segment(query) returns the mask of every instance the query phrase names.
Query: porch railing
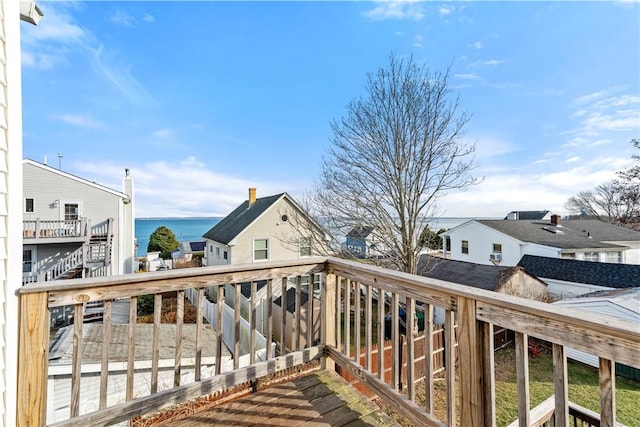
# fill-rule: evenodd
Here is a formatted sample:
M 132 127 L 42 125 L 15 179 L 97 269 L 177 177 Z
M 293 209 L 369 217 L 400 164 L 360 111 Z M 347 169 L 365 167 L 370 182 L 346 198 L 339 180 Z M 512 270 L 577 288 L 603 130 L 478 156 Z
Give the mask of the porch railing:
M 554 385 L 553 412 L 556 426 L 568 426 L 570 403 L 568 399 L 566 347 L 593 353 L 600 358 L 600 424 L 606 426 L 615 426 L 615 362 L 640 369 L 640 331 L 614 318 L 588 315 L 569 309 L 334 258 L 315 258 L 295 261 L 185 269 L 112 277 L 29 284 L 20 289 L 18 396 L 17 412 L 19 425 L 103 425 L 117 423 L 192 399 L 245 383 L 318 358 L 326 370 L 338 364 L 417 425 L 438 426 L 450 425 L 495 426 L 495 371 L 492 328 L 499 326 L 515 330 L 519 426 L 531 425 L 533 415 L 529 404 L 528 335 L 553 343 Z M 95 410 L 88 410 L 88 381 L 84 375 L 87 350 L 81 321 L 73 323 L 71 381 L 66 414 L 54 419 L 47 400 L 49 365 L 49 308 L 74 304 L 78 320 L 84 303 L 105 301 L 101 340 L 108 345 L 101 346 L 98 402 Z M 445 353 L 444 392 L 434 387 L 433 363 L 425 362 L 424 404 L 417 404 L 414 340 L 407 340 L 406 388 L 401 394 L 399 365 L 393 365 L 390 379 L 386 379 L 379 363 L 372 363 L 371 349 L 375 342 L 384 342 L 384 327 L 373 328 L 374 320 L 391 314 L 391 342 L 394 360 L 398 360 L 403 334 L 414 336 L 416 325 L 410 321 L 401 329 L 399 311 L 406 310 L 406 320 L 415 317 L 416 304 L 425 311 L 425 345 L 429 348 L 435 308 L 444 309 Z M 257 357 L 255 304 L 249 312 L 250 335 L 240 335 L 240 284 L 251 283 L 253 297 L 259 280 L 267 280 L 266 343 L 275 342 L 276 352 L 267 351 L 264 362 Z M 123 396 L 114 395 L 110 370 L 114 363 L 111 316 L 112 300 L 130 300 L 128 341 L 123 362 L 126 367 Z M 233 322 L 224 321 L 219 310 L 212 358 L 203 353 L 212 340 L 203 339 L 204 326 L 202 311 L 205 290 L 219 302 L 225 302 L 225 285 L 231 284 L 235 297 Z M 177 295 L 173 326 L 175 348 L 171 380 L 161 380 L 160 349 L 169 343 L 161 343 L 161 305 L 168 292 Z M 138 296 L 153 294 L 154 324 L 149 343 L 136 342 L 136 309 Z M 194 351 L 188 354 L 183 347 L 185 320 L 185 292 L 188 288 L 197 291 L 195 325 L 196 331 Z M 321 272 L 320 301 L 310 298 L 303 304 L 305 289 L 302 277 Z M 282 288 L 282 307 L 293 306 L 294 316 L 277 316 L 272 290 Z M 222 333 L 231 328 L 233 340 L 228 350 L 234 360 L 223 364 Z M 444 393 L 445 415 L 435 416 L 436 393 Z M 150 361 L 136 360 L 136 348 L 150 346 Z M 242 339 L 248 340 L 249 354 L 243 356 L 239 350 Z M 363 364 L 352 348 L 366 348 Z M 149 384 L 144 392 L 135 387 L 141 382 Z M 138 370 L 141 363 L 149 364 L 146 372 Z M 292 335 L 291 344 L 287 345 L 286 335 Z M 453 349 L 457 338 L 457 355 Z
M 23 238 L 28 239 L 59 238 L 74 238 L 87 237 L 89 230 L 88 223 L 86 218 L 82 218 L 77 220 L 27 220 L 23 221 Z

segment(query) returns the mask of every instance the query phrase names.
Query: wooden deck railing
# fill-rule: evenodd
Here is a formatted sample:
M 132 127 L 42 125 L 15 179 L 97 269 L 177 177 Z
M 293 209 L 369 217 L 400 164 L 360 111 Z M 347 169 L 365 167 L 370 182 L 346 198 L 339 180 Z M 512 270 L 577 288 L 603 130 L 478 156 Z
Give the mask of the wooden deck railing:
M 527 336 L 532 336 L 552 343 L 554 364 L 554 417 L 556 426 L 568 425 L 570 405 L 567 394 L 567 363 L 565 347 L 586 351 L 600 357 L 600 423 L 605 426 L 615 425 L 615 361 L 640 369 L 640 331 L 612 318 L 587 315 L 568 309 L 334 258 L 317 258 L 294 261 L 186 269 L 123 276 L 29 284 L 20 290 L 18 401 L 17 413 L 20 425 L 105 425 L 119 422 L 260 378 L 319 358 L 327 370 L 338 364 L 417 425 L 440 425 L 495 426 L 495 372 L 493 356 L 493 329 L 495 325 L 515 330 L 518 380 L 518 423 L 522 426 L 530 424 Z M 104 343 L 99 359 L 99 399 L 94 410 L 87 404 L 90 382 L 83 374 L 87 362 L 87 325 L 76 321 L 72 328 L 71 376 L 66 414 L 54 413 L 47 398 L 49 367 L 49 308 L 74 304 L 77 319 L 82 319 L 83 303 L 103 300 L 105 308 L 100 340 Z M 406 390 L 400 390 L 400 365 L 393 364 L 390 380 L 385 379 L 380 357 L 374 365 L 370 350 L 376 342 L 384 342 L 384 327 L 372 327 L 387 314 L 391 314 L 391 343 L 394 360 L 398 360 L 403 337 L 399 309 L 406 310 L 406 319 L 414 319 L 417 304 L 425 313 L 425 332 L 433 330 L 434 309 L 444 309 L 445 361 L 445 416 L 436 417 L 433 363 L 425 363 L 424 404 L 417 404 L 414 340 L 406 340 Z M 111 319 L 112 303 L 129 300 L 128 344 L 121 350 L 126 371 L 122 395 L 116 395 L 113 376 L 116 347 Z M 255 297 L 251 298 L 248 337 L 240 332 L 240 283 L 251 283 L 251 296 L 255 296 L 257 281 L 267 280 L 267 309 L 264 330 L 256 331 Z M 218 304 L 225 301 L 225 287 L 234 294 L 234 321 L 225 323 L 219 309 L 213 340 L 205 339 L 202 309 L 205 293 Z M 148 343 L 140 342 L 136 317 L 137 297 L 154 294 L 154 322 Z M 197 291 L 195 337 L 192 353 L 187 353 L 184 320 L 185 306 L 184 293 L 188 288 Z M 171 343 L 162 342 L 161 305 L 168 291 L 177 295 L 176 312 L 171 324 Z M 303 304 L 305 289 L 302 277 L 321 272 L 320 302 L 310 298 Z M 162 347 L 175 347 L 170 381 L 163 377 Z M 276 343 L 276 352 L 266 351 L 261 361 L 256 344 L 259 331 L 270 342 Z M 278 306 L 271 303 L 280 295 L 286 297 L 279 307 L 294 306 L 294 317 L 274 316 Z M 231 329 L 233 339 L 227 349 L 233 359 L 225 364 L 222 333 Z M 409 320 L 404 327 L 408 336 L 414 336 L 416 324 Z M 149 360 L 139 360 L 140 348 L 149 345 Z M 241 340 L 248 340 L 249 355 L 239 354 Z M 363 364 L 352 348 L 366 348 Z M 425 347 L 434 348 L 430 333 L 425 333 Z M 293 289 L 293 301 L 285 300 L 289 289 Z M 319 303 L 320 318 L 311 315 Z M 294 338 L 287 347 L 285 335 L 292 334 Z M 205 348 L 215 341 L 214 349 Z

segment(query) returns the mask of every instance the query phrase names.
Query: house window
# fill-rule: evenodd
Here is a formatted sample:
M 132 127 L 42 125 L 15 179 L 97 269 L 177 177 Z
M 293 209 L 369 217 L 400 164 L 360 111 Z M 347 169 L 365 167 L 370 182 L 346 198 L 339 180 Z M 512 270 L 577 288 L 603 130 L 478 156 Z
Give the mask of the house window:
M 22 272 L 25 273 L 31 273 L 32 271 L 32 250 L 23 250 L 23 261 L 22 266 L 23 264 Z
M 306 257 L 311 256 L 311 239 L 309 238 L 301 238 L 299 244 L 299 256 L 302 257 Z
M 576 256 L 575 253 L 561 253 L 560 259 L 575 259 Z
M 224 251 L 223 254 L 223 259 L 226 260 L 228 259 L 228 251 Z
M 220 248 L 218 247 L 216 247 L 216 258 L 219 259 L 220 259 Z
M 586 261 L 597 262 L 598 260 L 598 252 L 585 252 L 584 256 L 584 260 Z
M 65 204 L 64 209 L 64 221 L 78 220 L 79 218 L 79 205 L 77 204 Z
M 605 259 L 607 263 L 621 263 L 622 261 L 622 253 L 620 252 L 606 252 L 606 256 Z
M 469 252 L 469 242 L 465 240 L 463 240 L 461 244 L 461 250 L 462 254 L 468 254 Z
M 209 254 L 213 255 L 211 254 L 213 254 L 213 245 L 210 245 L 209 248 Z
M 32 198 L 26 198 L 25 201 L 25 212 L 29 213 L 33 213 L 34 211 L 34 199 Z
M 493 253 L 502 253 L 502 245 L 500 244 L 493 243 Z
M 254 261 L 268 260 L 268 239 L 254 239 Z

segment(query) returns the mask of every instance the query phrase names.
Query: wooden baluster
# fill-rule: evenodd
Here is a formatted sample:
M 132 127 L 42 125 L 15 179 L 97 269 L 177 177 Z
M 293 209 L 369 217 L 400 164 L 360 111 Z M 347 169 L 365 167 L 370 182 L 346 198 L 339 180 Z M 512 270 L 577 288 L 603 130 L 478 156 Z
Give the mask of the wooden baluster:
M 294 336 L 295 341 L 294 348 L 295 351 L 299 351 L 302 331 L 301 330 L 301 312 L 302 306 L 301 302 L 302 286 L 302 277 L 297 275 L 296 280 L 295 305 Z
M 126 395 L 125 399 L 128 401 L 133 398 L 134 380 L 136 336 L 137 316 L 137 297 L 135 296 L 130 297 L 128 334 L 128 351 L 127 376 Z
M 241 285 L 238 283 L 235 284 L 234 315 L 234 322 L 233 329 L 234 327 L 233 354 L 233 369 L 235 370 L 239 368 L 240 350 L 240 341 L 241 333 L 240 335 L 241 304 Z
M 103 312 L 103 328 L 102 347 L 101 362 L 100 385 L 99 409 L 104 409 L 107 405 L 108 386 L 109 366 L 109 352 L 111 344 L 112 328 L 111 329 L 112 306 L 112 302 L 110 300 L 104 301 Z
M 222 372 L 222 357 L 223 335 L 223 318 L 225 299 L 224 293 L 225 289 L 224 285 L 218 285 L 217 290 L 217 305 L 216 303 L 217 311 L 216 340 L 216 357 L 215 374 L 218 375 Z
M 455 322 L 455 312 L 449 310 L 445 310 L 444 341 L 445 352 L 444 357 L 446 370 L 445 371 L 445 378 L 447 394 L 447 424 L 451 426 L 456 424 L 455 384 L 455 373 L 456 347 L 455 330 L 454 326 Z
M 434 377 L 434 370 L 433 355 L 434 351 L 433 336 L 433 305 L 429 304 L 425 304 L 425 327 L 424 331 L 425 337 L 425 408 L 428 413 L 433 414 L 434 408 L 434 385 L 433 381 Z
M 281 283 L 281 320 L 281 336 L 280 351 L 280 355 L 286 355 L 286 338 L 287 332 L 286 328 L 287 320 L 287 296 L 288 278 L 284 277 Z
M 360 364 L 361 334 L 361 312 L 360 308 L 361 302 L 360 283 L 356 282 L 351 282 L 355 285 L 354 294 L 354 359 L 356 363 Z
M 336 318 L 335 325 L 336 349 L 340 350 L 343 342 L 342 331 L 341 327 L 344 320 L 344 315 L 341 321 L 341 315 L 343 306 L 342 293 L 343 295 L 342 286 L 342 278 L 334 275 L 335 277 L 335 290 L 336 294 L 335 301 L 335 308 Z
M 184 303 L 185 291 L 180 289 L 177 293 L 176 325 L 175 351 L 174 366 L 174 387 L 178 387 L 180 384 L 182 357 L 183 332 L 184 318 Z
M 80 391 L 82 372 L 82 332 L 84 312 L 83 304 L 74 304 L 74 319 L 73 340 L 72 373 L 72 380 L 70 410 L 71 419 L 79 415 Z
M 518 413 L 519 425 L 522 427 L 528 427 L 530 423 L 529 374 L 528 353 L 528 336 L 522 333 L 516 332 L 515 335 L 516 361 L 517 384 L 518 396 Z
M 154 325 L 152 351 L 152 361 L 151 384 L 151 394 L 157 393 L 158 389 L 159 354 L 159 346 L 161 322 L 162 300 L 162 294 L 154 294 Z
M 309 274 L 308 295 L 306 315 L 306 344 L 303 348 L 308 348 L 313 345 L 314 327 L 313 323 L 314 317 L 314 274 Z
M 372 363 L 372 356 L 371 352 L 372 342 L 372 289 L 370 285 L 366 285 L 365 300 L 365 359 L 364 366 L 368 371 L 373 372 Z
M 250 364 L 253 365 L 256 360 L 256 314 L 256 304 L 257 282 L 252 280 L 251 284 L 250 307 Z
M 336 300 L 340 299 L 336 296 L 338 287 L 337 284 L 337 278 L 335 274 L 327 274 L 324 281 L 321 284 L 321 296 L 322 300 L 321 321 L 321 329 L 323 333 L 322 337 L 323 345 L 337 347 L 337 341 L 336 328 L 334 324 L 339 324 L 338 312 L 336 310 Z M 322 368 L 331 371 L 335 370 L 335 362 L 331 359 L 327 357 L 321 358 Z
M 195 364 L 194 381 L 201 381 L 202 351 L 202 335 L 204 323 L 203 320 L 203 308 L 205 296 L 204 292 L 205 288 L 198 288 L 196 298 L 196 323 Z
M 415 330 L 415 302 L 413 298 L 406 298 L 406 315 L 405 319 L 406 329 L 407 353 L 406 383 L 408 388 L 407 392 L 410 400 L 415 401 L 416 394 L 415 393 L 415 367 L 414 363 L 415 355 L 415 344 L 414 340 Z
M 378 288 L 378 304 L 377 308 L 378 322 L 378 377 L 384 382 L 384 374 L 385 366 L 384 361 L 385 357 L 385 302 L 385 292 L 382 288 Z
M 555 427 L 568 427 L 569 419 L 568 381 L 567 362 L 566 354 L 564 346 L 559 344 L 553 343 L 552 352 L 554 371 L 554 395 L 555 407 L 554 411 Z
M 272 358 L 271 347 L 272 349 L 273 331 L 273 324 L 272 326 L 273 318 L 273 286 L 272 279 L 267 279 L 267 293 L 266 297 L 267 311 L 267 316 L 265 333 L 266 341 L 266 360 L 270 360 Z
M 344 349 L 343 351 L 349 358 L 351 353 L 351 285 L 351 281 L 347 279 L 345 282 L 344 307 Z
M 496 409 L 495 398 L 496 394 L 495 387 L 495 352 L 494 329 L 493 323 L 482 323 L 483 333 L 482 337 L 483 341 L 483 369 L 484 405 L 484 426 L 496 426 Z
M 392 293 L 391 310 L 390 308 L 391 320 L 392 361 L 391 378 L 392 383 L 391 385 L 394 390 L 402 390 L 400 382 L 400 367 L 403 365 L 400 357 L 399 334 L 399 319 L 398 300 L 398 296 L 396 292 Z
M 599 358 L 599 375 L 600 397 L 600 423 L 601 427 L 614 427 L 615 425 L 616 414 L 615 395 L 615 363 L 611 360 L 603 358 Z

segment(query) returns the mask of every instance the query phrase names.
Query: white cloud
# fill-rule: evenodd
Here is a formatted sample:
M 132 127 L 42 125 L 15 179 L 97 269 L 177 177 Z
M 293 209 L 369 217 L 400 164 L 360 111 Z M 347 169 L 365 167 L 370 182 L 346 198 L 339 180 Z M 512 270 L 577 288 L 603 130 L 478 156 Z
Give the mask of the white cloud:
M 87 114 L 61 114 L 59 115 L 55 115 L 54 119 L 58 120 L 71 125 L 83 128 L 92 129 L 96 129 L 103 128 L 104 124 L 100 121 L 96 120 Z
M 170 129 L 165 128 L 163 129 L 159 129 L 153 132 L 152 135 L 155 138 L 165 139 L 173 136 L 173 131 Z
M 446 16 L 452 13 L 454 9 L 451 7 L 445 6 L 441 6 L 440 8 L 439 6 L 438 12 L 440 16 Z
M 479 76 L 473 73 L 464 73 L 462 74 L 456 74 L 453 76 L 460 79 L 473 80 L 479 80 L 480 78 Z
M 580 161 L 580 157 L 576 156 L 572 156 L 566 160 L 566 163 L 574 163 Z
M 483 62 L 484 65 L 497 65 L 501 64 L 505 62 L 505 60 L 501 60 L 491 59 Z
M 372 20 L 377 21 L 390 19 L 411 20 L 419 20 L 423 19 L 425 15 L 423 11 L 420 2 L 403 0 L 392 0 L 386 1 L 378 2 L 376 7 L 363 12 L 363 15 Z
M 468 45 L 476 49 L 482 49 L 482 43 L 480 41 L 476 41 L 476 42 Z
M 127 27 L 135 27 L 137 23 L 137 19 L 133 16 L 126 12 L 121 10 L 119 10 L 109 17 L 112 22 L 118 25 L 121 25 Z
M 132 162 L 119 164 L 109 162 L 93 163 L 85 161 L 72 165 L 70 172 L 88 179 L 95 178 L 98 183 L 120 191 L 122 187 L 121 179 L 124 175 L 124 169 L 128 168 L 134 183 L 135 217 L 178 217 L 201 216 L 225 216 L 247 199 L 248 187 L 257 187 L 259 197 L 280 193 L 286 190 L 295 198 L 303 193 L 303 189 L 294 187 L 291 182 L 282 183 L 268 182 L 257 182 L 251 179 L 224 175 L 209 169 L 194 156 L 180 160 L 139 163 Z
M 145 12 L 142 19 L 146 22 L 151 23 L 155 22 L 155 19 L 153 15 L 146 13 Z

